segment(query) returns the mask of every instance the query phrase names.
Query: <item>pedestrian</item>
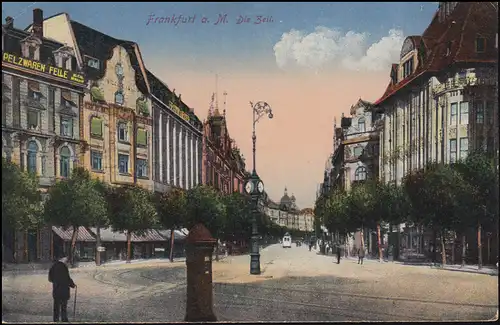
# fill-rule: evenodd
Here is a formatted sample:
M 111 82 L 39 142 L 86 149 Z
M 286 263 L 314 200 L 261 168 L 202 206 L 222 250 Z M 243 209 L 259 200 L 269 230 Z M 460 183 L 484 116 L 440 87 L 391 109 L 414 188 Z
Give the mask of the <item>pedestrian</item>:
M 358 250 L 358 264 L 363 264 L 363 260 L 365 255 L 365 252 L 363 247 L 360 247 Z
M 337 264 L 340 264 L 341 254 L 341 249 L 340 245 L 336 245 L 336 250 L 337 260 Z
M 64 257 L 59 260 L 55 262 L 52 266 L 49 271 L 48 279 L 53 285 L 53 289 L 52 293 L 53 299 L 53 322 L 59 322 L 60 316 L 62 321 L 63 322 L 68 322 L 67 308 L 68 302 L 70 298 L 70 288 L 76 288 L 76 285 L 70 276 L 68 267 L 67 265 L 68 261 L 68 257 Z

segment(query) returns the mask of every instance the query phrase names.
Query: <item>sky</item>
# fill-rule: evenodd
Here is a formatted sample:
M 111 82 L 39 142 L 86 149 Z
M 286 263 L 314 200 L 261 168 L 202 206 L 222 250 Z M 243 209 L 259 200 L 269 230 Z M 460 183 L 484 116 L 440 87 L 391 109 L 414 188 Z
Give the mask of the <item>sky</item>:
M 272 120 L 263 117 L 257 124 L 256 168 L 265 185 L 266 191 L 273 200 L 279 201 L 286 186 L 289 195 L 294 194 L 300 208 L 313 207 L 318 186 L 322 180 L 326 161 L 333 148 L 333 121 L 344 113 L 348 116 L 350 107 L 360 98 L 372 102 L 380 97 L 388 84 L 391 63 L 398 62 L 402 43 L 408 35 L 421 35 L 430 22 L 439 2 L 303 3 L 198 3 L 194 2 L 180 3 L 84 3 L 70 2 L 50 3 L 38 2 L 28 3 L 3 2 L 2 7 L 2 21 L 8 16 L 14 17 L 14 26 L 24 28 L 32 22 L 32 9 L 42 8 L 45 18 L 61 12 L 67 12 L 72 19 L 116 38 L 133 41 L 139 44 L 146 67 L 182 96 L 184 102 L 194 109 L 200 119 L 206 119 L 212 93 L 218 90 L 219 108 L 223 108 L 223 91 L 227 92 L 226 107 L 229 133 L 245 156 L 248 170 L 252 168 L 252 109 L 249 102 L 265 101 L 271 106 L 274 116 Z

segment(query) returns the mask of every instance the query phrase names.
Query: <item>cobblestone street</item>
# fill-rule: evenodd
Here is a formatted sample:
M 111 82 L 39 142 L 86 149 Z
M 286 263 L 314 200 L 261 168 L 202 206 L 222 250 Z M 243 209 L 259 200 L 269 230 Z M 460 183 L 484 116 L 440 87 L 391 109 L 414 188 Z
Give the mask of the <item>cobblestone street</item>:
M 342 321 L 385 320 L 389 321 L 448 320 L 484 320 L 493 319 L 498 309 L 498 276 L 447 271 L 421 266 L 407 266 L 399 264 L 368 261 L 362 266 L 352 259 L 343 259 L 338 266 L 332 256 L 322 256 L 308 250 L 305 246 L 284 249 L 279 245 L 272 245 L 261 252 L 261 262 L 262 276 L 249 276 L 249 256 L 230 257 L 213 264 L 215 313 L 220 321 Z M 179 262 L 156 261 L 151 263 L 120 265 L 109 267 L 79 269 L 70 271 L 78 287 L 76 321 L 183 321 L 185 308 L 185 263 Z M 3 293 L 3 321 L 16 321 L 50 322 L 52 309 L 51 288 L 46 274 L 14 275 L 6 273 L 2 277 Z M 69 304 L 70 321 L 73 315 L 73 296 Z

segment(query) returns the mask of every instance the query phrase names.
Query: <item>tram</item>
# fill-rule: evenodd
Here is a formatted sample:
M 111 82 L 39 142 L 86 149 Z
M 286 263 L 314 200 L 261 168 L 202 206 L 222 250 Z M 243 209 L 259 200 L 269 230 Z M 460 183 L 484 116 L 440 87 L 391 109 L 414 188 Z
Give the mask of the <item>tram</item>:
M 282 247 L 285 248 L 291 248 L 292 246 L 292 239 L 289 233 L 285 233 L 285 234 L 282 241 Z

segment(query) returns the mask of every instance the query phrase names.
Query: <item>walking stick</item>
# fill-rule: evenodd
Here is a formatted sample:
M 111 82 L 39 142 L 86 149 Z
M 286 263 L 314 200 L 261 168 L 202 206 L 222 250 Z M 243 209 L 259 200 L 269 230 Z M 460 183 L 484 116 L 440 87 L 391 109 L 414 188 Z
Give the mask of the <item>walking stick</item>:
M 73 316 L 75 322 L 76 320 L 76 310 L 77 294 L 77 286 L 75 286 L 75 294 L 74 301 Z

